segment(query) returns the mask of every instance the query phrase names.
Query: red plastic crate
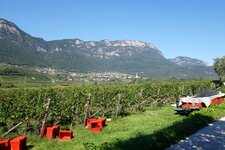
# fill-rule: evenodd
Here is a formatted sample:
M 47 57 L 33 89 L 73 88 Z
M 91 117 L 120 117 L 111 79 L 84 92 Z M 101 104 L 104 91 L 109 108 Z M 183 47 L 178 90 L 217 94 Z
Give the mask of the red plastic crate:
M 10 141 L 10 144 L 11 150 L 26 150 L 27 149 L 26 146 L 27 137 L 25 136 L 20 136 L 16 138 L 14 138 L 14 139 Z
M 40 137 L 43 138 L 45 136 L 46 132 L 46 128 L 44 127 L 42 128 L 40 128 Z
M 6 139 L 4 140 L 0 140 L 0 150 L 10 150 L 10 139 Z
M 97 118 L 87 118 L 85 121 L 85 126 L 90 126 L 90 123 L 94 121 L 97 121 L 99 119 Z
M 57 138 L 59 135 L 60 127 L 59 125 L 56 125 L 52 127 L 55 129 L 55 134 Z
M 90 131 L 93 132 L 100 132 L 102 128 L 100 128 L 99 123 L 98 121 L 92 121 L 90 124 Z
M 59 139 L 62 140 L 69 140 L 73 138 L 73 131 L 71 130 L 60 130 L 59 133 Z
M 59 135 L 58 134 L 59 127 L 57 126 L 54 126 L 50 127 L 46 127 L 46 132 L 45 137 L 49 139 L 57 138 L 55 137 Z
M 106 125 L 106 118 L 99 118 L 98 121 L 98 125 L 102 130 Z

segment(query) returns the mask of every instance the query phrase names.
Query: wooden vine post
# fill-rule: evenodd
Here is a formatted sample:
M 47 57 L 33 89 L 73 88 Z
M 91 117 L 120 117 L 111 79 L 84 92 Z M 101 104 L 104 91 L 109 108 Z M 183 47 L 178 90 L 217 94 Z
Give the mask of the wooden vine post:
M 117 118 L 121 108 L 121 103 L 120 105 L 122 97 L 122 96 L 121 92 L 119 95 L 118 93 L 118 103 L 116 107 L 117 107 L 116 114 L 116 118 Z
M 162 89 L 158 88 L 157 95 L 161 94 L 160 93 L 160 90 Z
M 94 116 L 104 108 L 99 108 L 101 109 L 98 109 L 95 113 L 90 116 L 91 119 L 93 116 Z
M 85 115 L 84 122 L 85 126 L 86 124 L 87 117 L 88 119 L 90 116 L 90 106 L 89 108 L 91 97 L 91 93 L 89 93 L 87 98 L 86 107 Z
M 24 122 L 22 121 L 20 122 L 13 127 L 8 131 L 1 136 L 2 137 L 6 136 L 7 135 L 15 129 L 20 126 L 20 125 Z M 28 119 L 28 117 L 26 117 L 24 121 L 27 121 Z
M 182 95 L 184 95 L 184 84 L 182 87 Z
M 8 134 L 12 131 L 23 123 L 24 122 L 21 122 L 19 123 L 12 128 L 1 136 L 2 137 L 6 136 Z
M 134 110 L 137 111 L 142 107 L 140 106 L 146 102 L 144 102 L 142 101 L 143 99 L 142 92 L 143 94 L 143 89 L 141 88 L 140 92 L 137 94 L 138 98 L 137 96 L 136 104 L 134 106 Z M 142 102 L 140 103 L 141 100 Z
M 48 116 L 49 106 L 50 108 L 50 103 L 51 99 L 49 97 L 47 100 L 44 116 L 42 122 L 41 128 L 40 131 L 40 137 L 43 138 L 44 136 L 45 126 L 46 120 Z

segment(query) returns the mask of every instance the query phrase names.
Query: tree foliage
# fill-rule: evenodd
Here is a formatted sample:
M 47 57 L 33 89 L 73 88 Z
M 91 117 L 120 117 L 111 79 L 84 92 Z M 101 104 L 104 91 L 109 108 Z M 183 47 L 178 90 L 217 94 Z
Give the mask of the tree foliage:
M 216 73 L 220 76 L 224 76 L 225 74 L 225 56 L 222 57 L 214 59 L 214 62 L 213 67 Z

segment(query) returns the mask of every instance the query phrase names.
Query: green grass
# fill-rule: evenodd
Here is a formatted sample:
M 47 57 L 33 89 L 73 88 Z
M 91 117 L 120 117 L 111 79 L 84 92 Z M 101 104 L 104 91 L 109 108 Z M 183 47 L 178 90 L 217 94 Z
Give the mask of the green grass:
M 47 149 L 48 150 L 61 150 L 65 149 L 69 150 L 80 149 L 128 149 L 164 149 L 184 138 L 190 135 L 199 129 L 205 126 L 209 123 L 225 115 L 225 102 L 223 104 L 209 108 L 193 113 L 188 116 L 183 116 L 175 114 L 172 107 L 166 106 L 167 107 L 149 108 L 144 112 L 135 114 L 122 118 L 116 119 L 111 122 L 107 122 L 108 126 L 104 128 L 102 132 L 97 134 L 88 132 L 90 131 L 83 126 L 84 125 L 79 125 L 71 128 L 74 132 L 74 138 L 69 141 L 61 141 L 57 139 L 53 140 L 41 139 L 33 135 L 28 137 L 28 146 L 33 150 Z
M 139 113 L 131 115 L 127 117 L 121 118 L 114 120 L 113 118 L 112 122 L 107 122 L 108 126 L 104 128 L 102 132 L 97 134 L 93 133 L 90 133 L 88 129 L 86 129 L 83 125 L 79 125 L 72 128 L 74 131 L 74 138 L 70 141 L 49 140 L 36 138 L 36 136 L 28 136 L 28 144 L 30 147 L 35 146 L 31 149 L 37 150 L 35 149 L 49 149 L 47 150 L 56 149 L 85 149 L 84 144 L 85 143 L 90 145 L 99 147 L 103 144 L 110 143 L 114 143 L 120 140 L 127 140 L 131 138 L 141 134 L 145 134 L 154 133 L 154 131 L 162 129 L 167 127 L 171 125 L 176 121 L 180 121 L 186 117 L 184 116 L 180 116 L 174 114 L 173 108 L 169 107 L 164 107 L 160 108 L 149 109 L 143 113 Z
M 189 115 L 190 116 L 184 116 L 178 115 L 173 111 L 173 107 L 168 106 L 155 108 L 149 108 L 144 112 L 133 114 L 129 116 L 112 120 L 111 122 L 107 122 L 108 126 L 104 128 L 101 133 L 91 133 L 82 125 L 78 125 L 71 128 L 74 132 L 74 138 L 69 141 L 61 141 L 57 139 L 51 140 L 46 139 L 42 139 L 34 135 L 28 135 L 28 149 L 37 150 L 61 150 L 68 149 L 66 150 L 83 149 L 149 149 L 164 149 L 195 132 L 199 129 L 207 125 L 207 123 L 211 122 L 225 115 L 225 102 L 223 104 L 202 110 Z

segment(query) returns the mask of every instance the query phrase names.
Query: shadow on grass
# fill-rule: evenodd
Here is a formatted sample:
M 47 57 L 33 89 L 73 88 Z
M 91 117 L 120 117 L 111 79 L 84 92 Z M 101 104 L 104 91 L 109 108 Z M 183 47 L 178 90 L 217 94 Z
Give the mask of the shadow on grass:
M 35 145 L 27 145 L 26 149 L 27 147 L 27 150 L 31 150 L 34 146 Z
M 178 142 L 188 136 L 189 136 L 194 133 L 198 130 L 204 127 L 209 123 L 214 121 L 215 120 L 211 117 L 205 116 L 200 114 L 197 114 L 189 116 L 182 121 L 176 122 L 173 125 L 158 131 L 155 131 L 153 134 L 145 135 L 141 133 L 137 134 L 136 137 L 126 140 L 118 140 L 118 141 L 114 143 L 108 144 L 103 143 L 101 146 L 101 149 L 112 149 L 133 150 L 140 149 L 138 150 L 161 149 L 165 149 Z
M 202 129 L 195 134 L 194 134 L 188 137 L 190 138 L 184 140 L 178 144 L 176 144 L 169 148 L 168 150 L 179 150 L 183 149 L 188 150 L 196 149 L 209 150 L 214 150 L 212 149 L 219 150 L 224 150 L 225 148 L 225 138 L 224 134 L 225 128 L 225 120 L 223 119 L 218 121 L 217 121 L 212 124 L 211 124 L 205 128 Z

